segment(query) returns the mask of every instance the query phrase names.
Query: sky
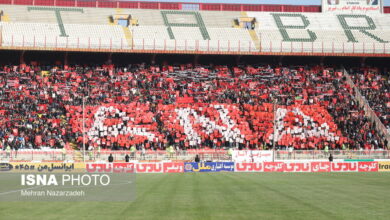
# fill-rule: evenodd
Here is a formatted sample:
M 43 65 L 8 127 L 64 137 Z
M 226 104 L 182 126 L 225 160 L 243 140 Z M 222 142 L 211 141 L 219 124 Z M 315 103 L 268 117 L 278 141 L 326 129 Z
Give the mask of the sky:
M 138 0 L 141 1 L 145 1 L 172 2 L 182 2 L 203 3 L 228 3 L 226 4 L 232 3 L 253 4 L 275 4 L 296 5 L 321 5 L 321 0 Z M 390 6 L 390 0 L 383 0 L 385 6 Z

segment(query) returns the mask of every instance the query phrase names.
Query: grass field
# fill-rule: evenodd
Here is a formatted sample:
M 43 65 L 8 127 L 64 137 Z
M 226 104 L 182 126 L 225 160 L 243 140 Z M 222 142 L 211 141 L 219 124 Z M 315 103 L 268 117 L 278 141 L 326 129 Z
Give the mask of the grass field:
M 181 174 L 143 174 L 137 175 L 137 199 L 133 202 L 122 203 L 80 202 L 0 202 L 0 219 L 70 219 L 74 220 L 85 219 L 220 219 L 228 220 L 233 219 L 306 219 L 314 220 L 319 219 L 390 219 L 390 173 L 231 173 L 185 173 Z

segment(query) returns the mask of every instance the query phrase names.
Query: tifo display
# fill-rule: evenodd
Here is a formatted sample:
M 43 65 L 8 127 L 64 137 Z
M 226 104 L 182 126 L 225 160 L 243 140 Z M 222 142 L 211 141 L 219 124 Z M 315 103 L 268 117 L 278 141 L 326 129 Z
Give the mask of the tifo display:
M 263 149 L 293 147 L 297 149 L 383 149 L 389 144 L 383 133 L 379 133 L 361 105 L 354 100 L 355 93 L 342 70 L 317 66 L 309 67 L 252 65 L 243 65 L 230 68 L 226 66 L 194 66 L 189 64 L 176 66 L 162 65 L 135 65 L 120 68 L 113 65 L 104 65 L 97 67 L 63 66 L 42 67 L 33 65 L 11 66 L 2 66 L 0 74 L 0 98 L 5 101 L 0 103 L 0 147 L 18 149 L 37 149 L 52 148 L 81 149 L 84 143 L 87 150 L 96 149 L 126 149 L 133 146 L 139 149 L 166 150 L 170 145 L 177 149 L 202 148 L 218 149 L 236 147 L 240 149 Z M 374 91 L 383 92 L 382 101 L 388 105 L 376 104 L 374 109 L 387 127 L 389 95 L 385 92 L 388 81 L 377 80 Z M 362 68 L 357 71 L 368 76 L 381 74 L 379 70 L 372 68 Z M 366 98 L 378 104 L 378 96 L 372 96 L 370 92 Z

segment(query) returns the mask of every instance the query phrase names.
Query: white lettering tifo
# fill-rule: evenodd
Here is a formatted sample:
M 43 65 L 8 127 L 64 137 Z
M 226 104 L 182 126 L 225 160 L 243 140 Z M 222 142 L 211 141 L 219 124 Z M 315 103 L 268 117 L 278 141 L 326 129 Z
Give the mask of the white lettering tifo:
M 270 140 L 273 140 L 273 136 L 275 135 L 275 140 L 278 141 L 282 139 L 284 135 L 289 135 L 295 138 L 303 139 L 311 137 L 321 137 L 325 138 L 329 141 L 333 140 L 339 140 L 339 136 L 331 131 L 330 126 L 326 121 L 321 123 L 313 118 L 307 115 L 299 108 L 294 108 L 290 110 L 283 108 L 278 108 L 276 112 L 276 116 L 275 133 L 270 135 Z M 286 125 L 285 118 L 289 112 L 296 116 L 294 119 L 302 125 L 296 126 L 291 127 Z M 299 121 L 299 118 L 302 118 L 302 121 Z
M 115 137 L 119 135 L 124 135 L 129 134 L 133 136 L 145 136 L 149 141 L 153 141 L 156 136 L 155 134 L 146 130 L 146 128 L 136 125 L 129 123 L 135 119 L 128 116 L 126 112 L 123 112 L 118 109 L 111 106 L 109 107 L 105 107 L 103 106 L 98 109 L 94 115 L 94 122 L 91 128 L 87 133 L 89 138 L 95 142 L 99 142 L 99 132 L 105 132 L 110 131 L 113 135 Z M 123 122 L 113 126 L 108 126 L 103 123 L 107 119 L 106 115 L 110 113 L 114 115 L 119 115 Z M 128 121 L 128 124 L 131 124 L 131 126 L 127 126 L 123 123 L 124 121 Z
M 229 115 L 229 110 L 221 105 L 212 105 L 213 108 L 218 111 L 220 118 L 220 123 L 202 115 L 198 115 L 195 109 L 189 108 L 179 108 L 174 110 L 177 114 L 177 119 L 183 127 L 186 135 L 190 145 L 196 145 L 201 143 L 201 136 L 199 135 L 199 131 L 196 131 L 193 126 L 199 124 L 202 128 L 204 133 L 208 135 L 212 134 L 216 129 L 222 136 L 223 140 L 227 141 L 242 137 L 241 131 L 237 128 L 236 123 Z
M 240 130 L 237 125 L 237 120 L 228 115 L 230 112 L 228 107 L 223 105 L 210 105 L 210 111 L 215 111 L 216 115 L 218 115 L 217 120 L 203 115 L 194 108 L 176 108 L 175 110 L 177 122 L 183 127 L 183 131 L 186 136 L 186 140 L 192 146 L 200 144 L 202 138 L 200 133 L 204 133 L 210 135 L 215 131 L 222 135 L 223 140 L 231 142 L 234 140 L 238 140 L 238 142 L 243 143 L 245 136 Z M 155 141 L 159 133 L 134 122 L 134 118 L 130 117 L 125 111 L 111 106 L 107 107 L 103 106 L 98 108 L 94 115 L 94 121 L 91 127 L 87 133 L 89 139 L 96 143 L 100 144 L 100 137 L 105 136 L 111 136 L 116 137 L 120 135 L 128 135 L 132 137 L 137 136 L 141 136 L 150 141 Z M 105 120 L 112 118 L 118 119 L 117 123 L 113 125 L 106 125 Z M 145 112 L 145 114 L 153 114 L 150 112 Z M 237 108 L 235 105 L 230 108 Z

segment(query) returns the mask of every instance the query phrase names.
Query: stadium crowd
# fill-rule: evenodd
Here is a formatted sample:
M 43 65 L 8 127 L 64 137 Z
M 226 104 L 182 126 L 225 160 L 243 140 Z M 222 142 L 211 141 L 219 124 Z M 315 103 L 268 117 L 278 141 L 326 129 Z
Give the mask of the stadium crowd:
M 83 141 L 88 149 L 92 147 L 116 149 L 125 149 L 135 145 L 138 149 L 165 149 L 170 146 L 183 149 L 190 148 L 217 148 L 234 147 L 256 149 L 281 148 L 293 147 L 297 149 L 383 149 L 388 144 L 374 129 L 372 124 L 353 99 L 352 90 L 346 83 L 342 73 L 331 68 L 313 67 L 302 67 L 238 66 L 230 68 L 226 66 L 195 66 L 191 65 L 163 66 L 139 64 L 120 68 L 112 65 L 94 66 L 35 66 L 29 65 L 0 67 L 0 146 L 4 149 L 9 146 L 14 149 L 27 148 L 81 148 Z M 369 88 L 365 94 L 373 98 L 374 102 L 380 99 L 379 92 Z M 86 138 L 82 135 L 83 127 L 82 118 L 85 118 Z M 83 117 L 83 103 L 85 107 L 85 113 Z
M 365 98 L 368 102 L 370 106 L 385 126 L 390 132 L 390 83 L 389 72 L 382 72 L 375 68 L 362 68 L 358 69 L 352 69 L 350 72 L 353 80 L 355 84 L 359 89 L 361 93 Z

